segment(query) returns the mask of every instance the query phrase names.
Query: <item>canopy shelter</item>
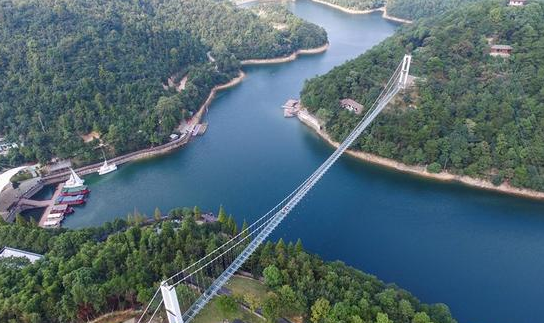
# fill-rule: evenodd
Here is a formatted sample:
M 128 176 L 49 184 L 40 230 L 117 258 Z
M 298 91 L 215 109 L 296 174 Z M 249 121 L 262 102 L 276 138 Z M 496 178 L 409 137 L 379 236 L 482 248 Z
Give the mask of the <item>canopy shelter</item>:
M 29 166 L 19 166 L 21 167 L 14 168 L 7 171 L 1 174 L 0 175 L 0 192 L 2 192 L 10 183 L 10 179 L 15 175 L 21 171 L 27 168 Z

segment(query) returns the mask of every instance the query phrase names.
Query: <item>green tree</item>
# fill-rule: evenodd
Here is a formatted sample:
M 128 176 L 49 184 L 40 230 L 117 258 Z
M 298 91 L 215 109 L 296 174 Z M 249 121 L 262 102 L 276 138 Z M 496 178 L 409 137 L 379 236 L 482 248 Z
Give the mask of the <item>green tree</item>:
M 324 321 L 327 316 L 328 316 L 331 309 L 331 308 L 330 304 L 328 300 L 324 298 L 320 298 L 315 301 L 311 308 L 311 316 L 310 320 L 314 323 L 319 323 Z
M 158 207 L 156 207 L 154 211 L 154 220 L 158 222 L 159 221 L 162 219 L 162 213 Z
M 200 220 L 201 218 L 202 213 L 199 207 L 197 206 L 196 205 L 193 209 L 193 213 L 195 218 L 195 220 Z
M 270 291 L 267 295 L 262 307 L 263 313 L 268 322 L 274 322 L 280 317 L 280 313 L 281 305 L 279 297 L 274 293 Z
M 236 313 L 238 309 L 238 306 L 236 302 L 232 297 L 225 295 L 221 295 L 217 297 L 217 305 L 222 315 L 226 317 L 230 317 Z
M 224 224 L 226 224 L 228 220 L 227 215 L 223 206 L 224 205 L 220 205 L 220 206 L 218 214 L 218 222 Z
M 263 273 L 265 284 L 270 287 L 273 288 L 280 286 L 282 283 L 282 276 L 280 271 L 276 266 L 272 265 L 270 265 L 263 270 Z

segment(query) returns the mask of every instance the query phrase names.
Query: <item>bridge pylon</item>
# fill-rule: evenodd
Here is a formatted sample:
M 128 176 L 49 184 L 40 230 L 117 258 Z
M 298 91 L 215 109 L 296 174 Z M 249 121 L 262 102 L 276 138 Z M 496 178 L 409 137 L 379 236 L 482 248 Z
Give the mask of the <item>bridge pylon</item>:
M 406 87 L 409 74 L 412 57 L 411 55 L 405 55 L 402 62 L 401 70 L 399 80 L 398 80 L 400 88 L 404 90 Z
M 163 281 L 160 286 L 161 293 L 163 298 L 165 309 L 169 323 L 184 323 L 175 288 L 174 286 L 170 286 L 166 281 Z

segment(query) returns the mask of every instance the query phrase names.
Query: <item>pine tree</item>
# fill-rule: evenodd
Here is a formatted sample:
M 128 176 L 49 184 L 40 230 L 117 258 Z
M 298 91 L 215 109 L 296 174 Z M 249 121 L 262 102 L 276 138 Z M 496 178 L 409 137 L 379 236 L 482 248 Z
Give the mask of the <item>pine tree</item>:
M 301 240 L 300 237 L 297 241 L 297 242 L 295 246 L 295 251 L 298 255 L 299 254 L 303 252 L 303 245 Z
M 218 222 L 223 223 L 221 224 L 226 224 L 228 219 L 227 220 L 227 216 L 224 208 L 221 204 L 218 215 Z
M 236 222 L 235 221 L 233 216 L 232 215 L 228 217 L 227 224 L 227 228 L 228 232 L 232 234 L 232 235 L 236 235 L 238 231 Z
M 154 211 L 154 218 L 156 222 L 160 221 L 162 217 L 162 213 L 158 207 L 156 207 Z
M 199 207 L 197 206 L 195 206 L 193 210 L 193 212 L 195 220 L 200 220 L 201 218 L 202 213 Z
M 248 230 L 246 233 L 246 229 L 247 230 L 249 226 L 246 220 L 244 219 L 241 232 L 243 232 L 242 235 L 243 239 L 244 238 L 248 236 L 250 232 Z

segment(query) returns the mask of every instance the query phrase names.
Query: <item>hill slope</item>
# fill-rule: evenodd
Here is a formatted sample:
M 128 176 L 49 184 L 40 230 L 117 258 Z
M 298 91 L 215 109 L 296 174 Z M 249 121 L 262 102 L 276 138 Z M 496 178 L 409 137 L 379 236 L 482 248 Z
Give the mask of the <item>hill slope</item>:
M 429 17 L 446 12 L 446 11 L 460 6 L 466 3 L 480 1 L 478 0 L 387 0 L 387 10 L 389 14 L 395 17 L 412 20 Z
M 240 9 L 229 3 L 218 3 L 212 0 L 110 1 L 58 0 L 0 0 L 0 135 L 25 146 L 6 157 L 11 164 L 18 164 L 26 160 L 47 161 L 53 157 L 75 157 L 82 163 L 101 157 L 100 150 L 95 150 L 97 142 L 85 144 L 80 136 L 93 131 L 98 132 L 112 155 L 163 143 L 182 118 L 190 116 L 205 99 L 213 86 L 227 81 L 238 73 L 238 60 L 246 58 L 265 58 L 286 55 L 312 42 L 300 42 L 296 32 L 278 30 L 249 10 Z M 304 37 L 322 45 L 326 42 L 326 32 L 314 25 L 293 19 L 291 13 L 287 14 L 291 23 L 311 27 Z M 178 77 L 188 75 L 186 89 L 180 93 L 162 88 L 171 75 Z M 206 54 L 209 49 L 213 51 L 218 67 L 208 62 Z
M 309 81 L 302 92 L 303 104 L 326 121 L 327 131 L 337 140 L 343 139 L 359 119 L 339 107 L 338 100 L 349 96 L 368 107 L 404 54 L 413 53 L 414 62 L 412 72 L 418 79 L 416 88 L 396 102 L 393 107 L 381 115 L 367 133 L 360 138 L 356 148 L 412 165 L 432 165 L 428 170 L 435 171 L 445 169 L 455 173 L 492 180 L 496 186 L 505 180 L 516 186 L 544 190 L 544 93 L 542 86 L 544 79 L 544 2 L 534 1 L 522 8 L 507 8 L 503 1 L 484 1 L 474 5 L 470 5 L 441 16 L 421 21 L 412 26 L 406 26 L 397 34 L 356 59 L 336 68 L 327 74 Z M 489 56 L 489 42 L 514 46 L 513 55 L 506 59 Z
M 45 254 L 44 260 L 32 265 L 17 267 L 26 262 L 9 259 L 0 259 L 0 322 L 34 323 L 87 322 L 103 313 L 130 308 L 139 308 L 149 300 L 160 281 L 192 263 L 226 241 L 228 236 L 236 232 L 234 220 L 230 219 L 225 223 L 196 225 L 193 210 L 177 208 L 170 212 L 169 220 L 145 227 L 119 219 L 102 227 L 79 230 L 45 230 L 21 221 L 16 224 L 0 223 L 0 245 L 7 245 Z M 301 243 L 287 245 L 281 240 L 276 245 L 268 242 L 250 258 L 243 269 L 261 278 L 266 267 L 268 272 L 269 292 L 264 300 L 256 299 L 256 307 L 262 307 L 264 315 L 272 322 L 279 316 L 312 318 L 319 322 L 340 322 L 455 323 L 447 307 L 442 304 L 427 305 L 422 303 L 408 292 L 393 285 L 387 285 L 373 276 L 354 269 L 338 262 L 330 263 L 303 251 Z M 177 292 L 183 295 L 184 289 L 180 286 Z M 182 218 L 181 224 L 171 220 Z M 235 296 L 247 300 L 243 294 Z

